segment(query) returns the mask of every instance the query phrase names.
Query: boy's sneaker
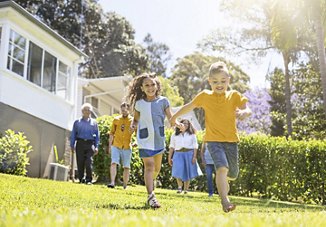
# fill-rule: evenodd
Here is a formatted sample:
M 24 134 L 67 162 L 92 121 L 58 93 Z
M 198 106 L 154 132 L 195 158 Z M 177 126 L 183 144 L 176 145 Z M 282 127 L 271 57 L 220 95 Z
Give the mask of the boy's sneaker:
M 154 193 L 153 192 L 148 196 L 147 203 L 150 207 L 154 209 L 162 207 L 161 206 L 159 202 L 158 202 L 156 198 Z
M 182 188 L 180 186 L 177 191 L 177 193 L 180 193 L 178 194 L 182 193 Z
M 106 186 L 109 188 L 115 188 L 115 185 L 111 183 Z

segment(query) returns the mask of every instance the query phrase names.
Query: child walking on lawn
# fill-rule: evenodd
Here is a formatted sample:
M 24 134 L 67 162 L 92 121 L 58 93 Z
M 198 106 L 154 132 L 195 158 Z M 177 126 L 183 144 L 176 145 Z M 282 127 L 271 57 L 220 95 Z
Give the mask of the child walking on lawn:
M 204 139 L 215 165 L 216 173 L 216 183 L 220 198 L 223 211 L 228 212 L 233 211 L 236 207 L 236 205 L 231 203 L 228 197 L 229 187 L 228 180 L 235 180 L 237 177 L 239 172 L 238 155 L 238 148 L 237 143 L 239 139 L 236 127 L 236 116 L 241 120 L 247 117 L 251 114 L 251 110 L 246 105 L 248 99 L 235 90 L 227 90 L 230 82 L 230 75 L 225 63 L 223 62 L 217 62 L 212 64 L 209 70 L 209 74 L 208 81 L 211 87 L 211 90 L 205 90 L 199 93 L 192 101 L 185 105 L 178 111 L 174 114 L 170 120 L 171 125 L 175 124 L 178 117 L 196 108 L 203 108 L 205 112 L 205 119 L 206 131 Z
M 131 106 L 134 110 L 134 118 L 131 127 L 132 132 L 137 127 L 137 142 L 139 149 L 139 154 L 143 161 L 144 165 L 144 180 L 148 195 L 147 202 L 151 208 L 160 208 L 161 206 L 155 196 L 153 183 L 155 178 L 158 176 L 161 166 L 162 160 L 162 155 L 165 149 L 164 120 L 166 116 L 170 119 L 172 115 L 169 101 L 166 97 L 160 96 L 161 86 L 159 79 L 154 75 L 145 73 L 135 78 L 134 78 L 129 87 L 129 91 L 128 98 L 129 96 Z

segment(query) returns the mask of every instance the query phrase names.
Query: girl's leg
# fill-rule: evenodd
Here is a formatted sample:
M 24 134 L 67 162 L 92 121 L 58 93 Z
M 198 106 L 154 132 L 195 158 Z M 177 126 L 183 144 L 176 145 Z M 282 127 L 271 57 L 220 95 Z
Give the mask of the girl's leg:
M 189 189 L 190 181 L 189 179 L 188 181 L 184 181 L 184 189 L 185 193 L 187 193 Z
M 146 188 L 149 195 L 153 192 L 153 184 L 155 164 L 154 159 L 153 157 L 145 157 L 147 158 L 143 158 L 144 166 L 144 179 Z
M 156 176 L 157 176 L 160 169 L 161 162 L 160 164 L 159 162 L 159 168 L 157 162 L 162 160 L 162 155 L 159 156 L 161 156 L 160 158 L 154 157 L 143 158 L 144 165 L 145 169 L 144 178 L 147 191 L 148 195 L 147 203 L 153 208 L 160 208 L 161 206 L 157 200 L 153 191 L 154 187 L 153 183 L 154 177 L 154 173 L 156 169 L 157 173 Z
M 176 181 L 177 179 L 178 190 L 182 190 L 183 183 L 181 179 L 177 178 Z
M 160 171 L 162 162 L 162 155 L 164 154 L 159 154 L 157 155 L 156 155 L 152 158 L 154 158 L 154 174 L 153 179 L 156 179 Z

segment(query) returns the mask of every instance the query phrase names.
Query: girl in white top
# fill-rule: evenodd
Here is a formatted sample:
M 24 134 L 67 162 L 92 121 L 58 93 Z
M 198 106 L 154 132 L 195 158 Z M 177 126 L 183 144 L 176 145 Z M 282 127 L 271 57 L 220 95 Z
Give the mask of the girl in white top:
M 197 162 L 197 151 L 198 145 L 194 129 L 190 121 L 184 119 L 180 122 L 185 126 L 181 129 L 177 128 L 175 132 L 171 137 L 170 142 L 170 147 L 168 159 L 169 165 L 172 166 L 172 176 L 177 179 L 178 189 L 178 193 L 182 193 L 182 186 L 184 186 L 184 191 L 185 195 L 189 190 L 190 180 L 202 174 L 202 173 Z

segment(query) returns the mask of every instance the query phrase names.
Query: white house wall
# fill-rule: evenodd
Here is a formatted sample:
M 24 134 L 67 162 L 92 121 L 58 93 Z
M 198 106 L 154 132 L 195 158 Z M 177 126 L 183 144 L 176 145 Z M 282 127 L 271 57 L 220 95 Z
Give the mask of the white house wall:
M 7 70 L 1 70 L 0 91 L 0 102 L 4 103 L 27 113 L 65 129 L 71 129 L 72 123 L 74 119 L 74 112 L 73 110 L 74 106 L 66 101 L 60 97 L 56 96 L 44 89 Z

